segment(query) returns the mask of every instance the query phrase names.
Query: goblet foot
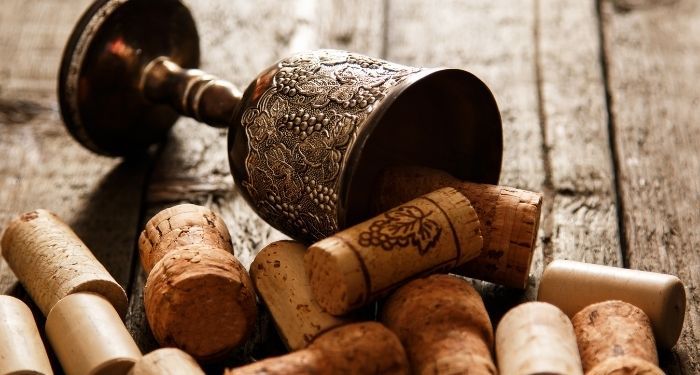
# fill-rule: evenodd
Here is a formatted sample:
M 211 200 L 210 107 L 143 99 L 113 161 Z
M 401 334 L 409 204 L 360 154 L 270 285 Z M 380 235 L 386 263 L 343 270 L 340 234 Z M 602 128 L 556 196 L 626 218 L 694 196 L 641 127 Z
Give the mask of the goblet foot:
M 141 152 L 150 145 L 163 139 L 178 117 L 178 113 L 168 105 L 151 102 L 145 97 L 141 88 L 141 77 L 146 65 L 157 57 L 165 56 L 183 68 L 196 68 L 199 63 L 199 39 L 194 21 L 189 11 L 179 0 L 128 1 L 124 0 L 98 0 L 82 16 L 73 32 L 65 49 L 59 73 L 58 93 L 62 117 L 69 131 L 82 145 L 99 154 L 115 156 L 123 156 Z

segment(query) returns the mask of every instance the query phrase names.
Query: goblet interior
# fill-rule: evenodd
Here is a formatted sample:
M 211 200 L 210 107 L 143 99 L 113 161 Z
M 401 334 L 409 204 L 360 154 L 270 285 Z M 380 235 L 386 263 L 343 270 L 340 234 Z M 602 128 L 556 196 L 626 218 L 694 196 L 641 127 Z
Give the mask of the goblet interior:
M 438 69 L 429 71 L 397 88 L 398 93 L 383 103 L 360 131 L 356 142 L 350 153 L 340 183 L 340 198 L 338 208 L 338 223 L 341 228 L 353 225 L 369 218 L 373 211 L 375 189 L 374 184 L 381 172 L 391 166 L 422 166 L 445 171 L 463 180 L 478 183 L 498 184 L 501 169 L 502 147 L 502 132 L 500 115 L 495 100 L 486 86 L 477 78 L 466 71 L 455 69 Z
M 155 104 L 145 99 L 139 87 L 142 72 L 145 65 L 156 57 L 165 56 L 184 68 L 196 68 L 199 63 L 199 39 L 195 24 L 189 11 L 182 3 L 176 0 L 127 1 L 123 0 L 97 0 L 83 15 L 74 30 L 65 49 L 59 73 L 58 94 L 62 117 L 70 133 L 85 147 L 100 154 L 120 156 L 138 153 L 150 145 L 162 139 L 178 117 L 177 112 L 166 105 Z

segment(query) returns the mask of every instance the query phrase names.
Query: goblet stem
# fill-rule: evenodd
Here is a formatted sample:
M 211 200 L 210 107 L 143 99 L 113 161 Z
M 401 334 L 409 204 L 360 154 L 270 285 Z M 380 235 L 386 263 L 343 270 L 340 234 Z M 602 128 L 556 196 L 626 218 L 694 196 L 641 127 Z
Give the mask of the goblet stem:
M 167 57 L 158 57 L 147 64 L 142 73 L 140 87 L 145 97 L 153 102 L 168 104 L 182 115 L 193 118 L 214 127 L 227 128 L 241 100 L 242 95 L 239 89 L 229 82 L 225 81 L 198 69 L 184 69 Z

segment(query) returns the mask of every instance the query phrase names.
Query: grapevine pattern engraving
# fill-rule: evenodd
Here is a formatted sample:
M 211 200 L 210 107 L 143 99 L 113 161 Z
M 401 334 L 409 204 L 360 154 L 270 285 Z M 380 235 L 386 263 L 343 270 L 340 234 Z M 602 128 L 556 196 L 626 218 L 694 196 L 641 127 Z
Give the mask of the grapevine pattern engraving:
M 267 221 L 286 233 L 309 242 L 324 238 L 338 231 L 337 206 L 340 175 L 358 132 L 369 115 L 384 98 L 389 90 L 420 69 L 408 67 L 343 51 L 321 50 L 295 55 L 278 63 L 271 86 L 265 90 L 255 105 L 247 108 L 243 113 L 241 121 L 248 139 L 249 152 L 244 162 L 248 178 L 241 183 L 257 206 L 258 213 Z
M 420 254 L 423 255 L 436 245 L 442 232 L 441 226 L 436 222 L 428 218 L 432 213 L 432 211 L 425 213 L 419 208 L 415 206 L 400 206 L 383 214 L 382 217 L 372 222 L 368 230 L 360 233 L 359 244 L 366 247 L 373 246 L 378 246 L 387 251 L 393 250 L 395 248 L 403 248 L 409 246 L 414 246 L 418 248 Z

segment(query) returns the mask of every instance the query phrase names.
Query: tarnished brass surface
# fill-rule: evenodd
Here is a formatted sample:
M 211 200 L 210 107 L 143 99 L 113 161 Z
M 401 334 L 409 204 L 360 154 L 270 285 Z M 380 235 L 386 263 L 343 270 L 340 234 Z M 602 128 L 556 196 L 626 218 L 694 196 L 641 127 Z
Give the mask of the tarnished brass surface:
M 321 50 L 297 54 L 279 61 L 259 74 L 242 96 L 233 85 L 196 69 L 198 62 L 198 35 L 189 11 L 179 0 L 100 0 L 89 9 L 78 24 L 66 48 L 59 81 L 62 114 L 68 128 L 83 145 L 101 154 L 130 155 L 163 138 L 179 113 L 215 126 L 229 126 L 229 157 L 232 174 L 249 203 L 269 223 L 294 238 L 309 244 L 368 217 L 374 182 L 381 170 L 393 164 L 420 165 L 444 170 L 459 178 L 475 182 L 496 183 L 500 172 L 502 145 L 500 114 L 492 94 L 480 80 L 466 71 L 455 69 L 430 69 L 409 67 L 345 51 Z

